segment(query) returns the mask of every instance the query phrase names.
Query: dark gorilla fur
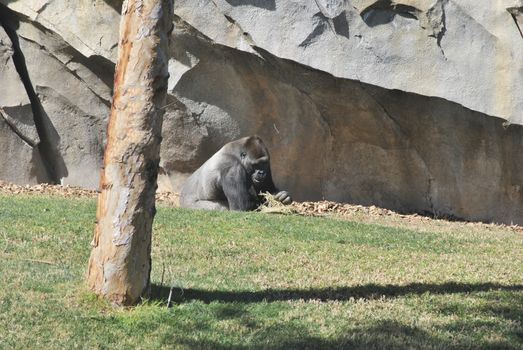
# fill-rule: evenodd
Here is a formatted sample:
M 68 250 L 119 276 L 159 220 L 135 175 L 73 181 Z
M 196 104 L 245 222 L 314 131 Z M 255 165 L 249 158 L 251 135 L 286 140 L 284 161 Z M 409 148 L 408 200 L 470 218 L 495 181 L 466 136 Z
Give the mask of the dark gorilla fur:
M 255 209 L 261 204 L 260 193 L 268 192 L 274 195 L 276 199 L 285 204 L 293 202 L 287 191 L 279 191 L 274 184 L 271 173 L 269 152 L 259 136 L 249 136 L 226 144 L 188 178 L 182 189 L 180 199 L 180 206 L 187 208 L 194 208 L 249 211 Z

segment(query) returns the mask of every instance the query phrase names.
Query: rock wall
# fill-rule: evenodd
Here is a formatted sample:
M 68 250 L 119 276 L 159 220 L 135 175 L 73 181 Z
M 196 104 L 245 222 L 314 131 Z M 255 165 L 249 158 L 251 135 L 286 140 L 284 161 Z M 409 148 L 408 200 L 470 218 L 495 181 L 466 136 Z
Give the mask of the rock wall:
M 66 8 L 56 8 L 52 0 L 47 7 L 44 1 L 40 1 L 41 10 L 34 8 L 36 15 L 28 10 L 29 6 L 36 6 L 38 1 L 14 1 L 7 5 L 27 11 L 19 13 L 0 7 L 0 21 L 4 30 L 0 35 L 0 60 L 7 63 L 3 66 L 1 90 L 9 93 L 0 95 L 0 112 L 3 117 L 0 121 L 9 125 L 14 132 L 6 132 L 1 139 L 10 145 L 21 144 L 12 154 L 3 152 L 4 166 L 0 171 L 0 178 L 18 183 L 51 182 L 78 185 L 92 188 L 98 185 L 106 120 L 110 104 L 112 75 L 114 71 L 114 63 L 108 59 L 78 45 L 88 56 L 71 44 L 83 41 L 71 33 L 59 35 L 69 27 L 77 29 L 72 15 L 75 1 L 62 5 Z M 48 24 L 56 13 L 62 13 L 56 19 L 63 29 Z M 86 10 L 77 17 L 97 17 Z M 97 40 L 86 30 L 82 33 L 89 39 Z M 118 14 L 112 9 L 114 20 L 118 21 Z M 61 17 L 70 19 L 69 24 L 61 21 Z M 69 43 L 64 39 L 75 37 Z M 102 54 L 108 53 L 99 49 Z M 97 25 L 94 19 L 92 25 Z
M 248 134 L 260 134 L 271 150 L 275 180 L 280 187 L 289 189 L 297 200 L 329 199 L 476 220 L 523 224 L 523 14 L 523 0 L 493 2 L 465 0 L 400 1 L 368 0 L 313 0 L 300 2 L 277 0 L 176 0 L 176 17 L 171 50 L 169 93 L 164 124 L 162 152 L 162 185 L 176 191 L 187 176 L 224 143 Z M 0 67 L 0 143 L 4 148 L 4 167 L 0 169 L 0 178 L 20 183 L 59 182 L 93 188 L 97 186 L 106 120 L 109 111 L 121 1 L 115 0 L 76 1 L 70 0 L 0 0 L 0 60 L 6 64 Z

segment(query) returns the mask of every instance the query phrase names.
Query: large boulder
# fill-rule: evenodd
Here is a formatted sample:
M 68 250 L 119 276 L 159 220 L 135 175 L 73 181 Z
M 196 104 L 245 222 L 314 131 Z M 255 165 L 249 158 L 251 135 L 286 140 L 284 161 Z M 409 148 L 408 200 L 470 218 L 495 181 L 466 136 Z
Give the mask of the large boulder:
M 176 0 L 171 50 L 169 92 L 165 108 L 162 151 L 162 185 L 177 192 L 185 178 L 226 142 L 250 134 L 261 135 L 271 152 L 276 185 L 289 189 L 297 200 L 330 199 L 468 219 L 523 224 L 523 155 L 523 44 L 522 23 L 523 1 L 421 0 L 315 0 L 298 2 L 279 0 Z M 0 0 L 7 7 L 0 10 L 1 25 L 16 34 L 16 49 L 25 59 L 16 64 L 27 67 L 27 76 L 17 76 L 12 66 L 0 71 L 13 88 L 8 89 L 15 100 L 0 97 L 0 107 L 11 112 L 0 120 L 0 131 L 13 141 L 5 158 L 24 151 L 24 164 L 37 164 L 50 180 L 96 188 L 116 54 L 120 1 L 24 0 Z M 20 176 L 17 182 L 42 181 L 43 177 Z M 13 166 L 0 174 L 3 179 L 19 170 Z
M 32 127 L 32 134 L 38 135 L 37 139 L 33 137 L 34 156 L 39 155 L 43 162 L 38 171 L 47 175 L 38 182 L 56 182 L 93 188 L 98 186 L 105 132 L 105 124 L 110 105 L 112 76 L 114 71 L 114 63 L 101 55 L 111 53 L 100 49 L 97 56 L 96 45 L 90 52 L 85 44 L 73 46 L 63 38 L 77 37 L 72 42 L 77 44 L 78 28 L 70 22 L 64 24 L 65 18 L 63 14 L 56 18 L 58 27 L 64 27 L 54 32 L 55 26 L 48 24 L 53 17 L 44 15 L 49 11 L 60 12 L 55 7 L 56 2 L 51 2 L 49 7 L 45 6 L 44 2 L 21 1 L 10 3 L 15 9 L 20 8 L 27 12 L 15 13 L 2 9 L 0 19 L 2 26 L 15 36 L 16 44 L 13 48 L 16 63 L 19 74 L 18 78 L 23 84 L 15 94 L 10 85 L 4 87 L 11 95 L 22 96 L 31 101 L 24 116 L 26 123 Z M 19 183 L 34 182 L 35 176 L 29 181 L 25 176 L 13 176 L 2 178 Z M 106 6 L 105 12 L 113 13 L 114 21 L 118 22 L 118 13 L 103 2 L 98 2 Z M 87 37 L 85 42 L 89 43 L 92 38 L 85 29 L 82 33 Z M 0 108 L 6 110 L 7 104 L 0 97 Z M 85 13 L 81 17 L 94 16 L 95 5 L 90 13 Z M 64 36 L 60 35 L 68 26 L 72 32 Z M 34 15 L 31 11 L 39 12 L 37 5 L 42 7 L 41 15 Z M 18 165 L 12 164 L 10 172 L 17 172 Z M 8 158 L 19 159 L 25 165 L 27 161 L 8 154 Z M 93 54 L 88 57 L 81 53 L 80 49 Z
M 297 199 L 328 199 L 383 206 L 399 210 L 424 212 L 437 216 L 451 216 L 476 220 L 523 223 L 523 154 L 518 151 L 523 145 L 523 50 L 521 30 L 517 23 L 522 1 L 480 5 L 475 1 L 368 1 L 318 0 L 305 2 L 238 0 L 176 1 L 177 26 L 175 27 L 170 92 L 184 107 L 176 111 L 181 122 L 173 137 L 185 138 L 184 130 L 191 130 L 190 159 L 167 169 L 178 182 L 179 172 L 191 172 L 195 169 L 192 159 L 199 163 L 223 142 L 248 134 L 260 133 L 272 151 L 276 182 L 282 187 L 289 188 Z
M 296 199 L 326 199 L 378 205 L 404 211 L 422 211 L 437 216 L 452 216 L 484 221 L 521 222 L 523 167 L 523 156 L 519 150 L 523 147 L 523 127 L 470 109 L 442 98 L 425 96 L 398 90 L 392 90 L 348 79 L 342 79 L 294 62 L 277 57 L 261 49 L 254 55 L 216 44 L 210 39 L 197 34 L 192 27 L 181 21 L 175 30 L 177 42 L 173 56 L 179 63 L 189 56 L 193 66 L 173 85 L 172 93 L 186 108 L 178 110 L 182 122 L 173 134 L 181 133 L 185 125 L 193 132 L 192 141 L 198 141 L 200 150 L 217 149 L 223 140 L 254 133 L 260 134 L 269 146 L 272 155 L 275 181 L 282 187 L 291 189 Z M 194 170 L 194 164 L 186 161 L 187 168 L 181 164 L 168 171 L 173 174 L 178 170 Z M 199 159 L 199 153 L 193 152 L 193 159 Z
M 48 180 L 38 149 L 39 138 L 33 117 L 31 102 L 15 65 L 15 48 L 10 38 L 4 29 L 0 27 L 0 73 L 0 148 L 5 157 L 1 160 L 3 164 L 0 168 L 0 178 L 4 180 L 31 184 Z
M 288 59 L 328 73 L 336 77 L 361 81 L 390 89 L 397 89 L 429 96 L 437 96 L 489 115 L 506 119 L 513 123 L 523 124 L 523 62 L 522 27 L 518 26 L 523 10 L 523 0 L 511 0 L 494 2 L 486 0 L 323 0 L 300 1 L 253 0 L 177 0 L 176 13 L 186 22 L 217 43 L 248 52 L 259 47 L 278 57 Z

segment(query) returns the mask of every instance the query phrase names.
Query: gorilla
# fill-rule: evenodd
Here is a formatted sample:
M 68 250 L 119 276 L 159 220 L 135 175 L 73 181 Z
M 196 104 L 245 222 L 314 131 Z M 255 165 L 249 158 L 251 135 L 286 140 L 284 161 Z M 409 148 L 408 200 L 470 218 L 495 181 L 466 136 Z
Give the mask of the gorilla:
M 288 192 L 278 190 L 274 184 L 271 175 L 269 153 L 261 138 L 257 136 L 249 136 L 227 143 L 188 178 L 181 191 L 180 200 L 180 207 L 191 208 L 247 211 L 256 209 L 262 202 L 260 194 L 266 192 L 273 194 L 277 200 L 284 204 L 290 204 L 292 200 Z

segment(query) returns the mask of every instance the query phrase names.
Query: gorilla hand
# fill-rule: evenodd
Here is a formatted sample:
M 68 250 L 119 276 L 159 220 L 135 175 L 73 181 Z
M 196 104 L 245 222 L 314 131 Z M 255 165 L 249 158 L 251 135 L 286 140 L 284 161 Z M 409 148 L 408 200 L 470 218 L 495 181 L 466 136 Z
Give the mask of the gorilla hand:
M 292 203 L 292 199 L 288 192 L 286 191 L 281 191 L 274 195 L 274 198 L 280 202 L 285 205 Z

